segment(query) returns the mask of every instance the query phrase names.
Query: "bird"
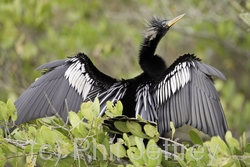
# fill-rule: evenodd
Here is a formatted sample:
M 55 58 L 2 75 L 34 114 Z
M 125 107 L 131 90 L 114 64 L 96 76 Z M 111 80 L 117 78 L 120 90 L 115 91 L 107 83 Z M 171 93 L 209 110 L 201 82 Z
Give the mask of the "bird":
M 139 115 L 144 119 L 151 121 L 156 122 L 158 130 L 161 136 L 170 131 L 170 122 L 173 122 L 175 128 L 181 127 L 185 124 L 189 125 L 211 136 L 220 136 L 222 139 L 228 129 L 226 118 L 220 100 L 218 93 L 215 88 L 212 75 L 225 80 L 225 76 L 217 69 L 204 63 L 193 54 L 185 54 L 181 56 L 168 67 L 163 58 L 155 53 L 158 44 L 172 26 L 182 18 L 186 14 L 182 14 L 170 20 L 164 19 L 154 15 L 149 22 L 142 36 L 142 40 L 139 51 L 139 64 L 142 70 L 141 74 L 133 78 L 127 79 L 117 79 L 109 76 L 98 70 L 87 55 L 84 53 L 79 53 L 66 59 L 54 61 L 40 66 L 36 70 L 44 70 L 43 75 L 34 82 L 30 86 L 14 103 L 17 109 L 17 116 L 16 125 L 32 120 L 43 117 L 56 115 L 67 121 L 68 111 L 79 111 L 81 103 L 87 101 L 92 100 L 97 97 L 100 101 L 100 116 L 105 114 L 107 100 L 116 103 L 119 99 L 123 105 L 123 115 L 133 118 Z

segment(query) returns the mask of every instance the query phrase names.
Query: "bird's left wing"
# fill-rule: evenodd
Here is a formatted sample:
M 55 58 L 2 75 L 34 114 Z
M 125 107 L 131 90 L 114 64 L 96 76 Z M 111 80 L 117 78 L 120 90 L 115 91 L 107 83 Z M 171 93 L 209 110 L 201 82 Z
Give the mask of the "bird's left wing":
M 218 94 L 213 84 L 211 77 L 213 75 L 223 79 L 225 79 L 222 73 L 213 67 L 200 62 L 200 60 L 190 54 L 186 54 L 175 61 L 166 71 L 159 80 L 138 89 L 137 94 L 138 100 L 136 113 L 149 120 L 157 122 L 160 134 L 163 135 L 170 130 L 170 122 L 173 122 L 176 128 L 180 127 L 185 124 L 186 124 L 198 129 L 211 136 L 218 135 L 223 138 L 227 130 L 227 125 L 223 110 L 220 102 Z
M 65 120 L 68 115 L 68 111 L 73 111 L 77 112 L 80 108 L 81 103 L 85 101 L 92 100 L 96 97 L 100 97 L 101 105 L 104 107 L 105 100 L 110 100 L 114 101 L 115 98 L 121 98 L 121 95 L 117 93 L 126 91 L 125 86 L 119 81 L 104 74 L 97 69 L 86 55 L 82 53 L 78 53 L 77 55 L 68 59 L 51 62 L 41 66 L 37 69 L 47 69 L 42 76 L 35 81 L 15 102 L 16 107 L 18 112 L 18 117 L 15 124 L 19 124 L 30 120 L 47 116 L 51 116 L 57 114 Z M 110 89 L 111 87 L 115 89 L 111 93 Z M 109 91 L 106 93 L 104 92 Z

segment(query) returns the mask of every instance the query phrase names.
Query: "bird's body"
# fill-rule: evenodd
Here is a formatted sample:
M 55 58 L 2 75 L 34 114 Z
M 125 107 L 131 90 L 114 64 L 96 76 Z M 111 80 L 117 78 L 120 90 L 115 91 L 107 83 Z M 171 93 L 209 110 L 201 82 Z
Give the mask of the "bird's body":
M 18 111 L 18 118 L 15 124 L 20 124 L 37 118 L 59 114 L 66 121 L 68 111 L 72 110 L 78 112 L 81 102 L 92 100 L 96 97 L 100 98 L 101 111 L 100 115 L 104 115 L 105 105 L 108 100 L 115 102 L 120 99 L 123 104 L 123 115 L 130 117 L 136 117 L 138 113 L 145 119 L 157 122 L 160 134 L 163 135 L 170 130 L 169 121 L 173 122 L 177 128 L 185 124 L 190 125 L 212 136 L 218 135 L 223 138 L 227 128 L 226 120 L 220 102 L 219 97 L 213 85 L 211 74 L 224 79 L 223 73 L 208 65 L 202 63 L 194 55 L 186 54 L 177 59 L 169 68 L 162 58 L 155 54 L 156 47 L 161 39 L 172 25 L 180 19 L 183 15 L 172 20 L 163 20 L 156 17 L 152 19 L 148 28 L 144 35 L 139 54 L 139 63 L 143 71 L 142 73 L 134 78 L 126 80 L 118 80 L 108 76 L 98 70 L 84 53 L 78 53 L 77 55 L 66 60 L 61 60 L 45 64 L 37 69 L 47 69 L 43 76 L 34 82 L 27 91 L 23 93 L 15 103 Z

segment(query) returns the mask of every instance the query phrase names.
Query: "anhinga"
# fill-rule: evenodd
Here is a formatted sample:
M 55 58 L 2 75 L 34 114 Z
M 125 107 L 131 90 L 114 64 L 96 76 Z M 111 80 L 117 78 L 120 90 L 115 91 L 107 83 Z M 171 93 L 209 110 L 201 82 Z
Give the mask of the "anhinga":
M 117 80 L 106 75 L 98 70 L 84 53 L 80 53 L 65 60 L 60 60 L 48 63 L 39 67 L 38 69 L 47 69 L 42 76 L 38 79 L 19 97 L 15 103 L 18 113 L 16 124 L 20 124 L 27 121 L 42 117 L 55 115 L 56 113 L 66 121 L 69 110 L 78 111 L 82 102 L 92 100 L 96 97 L 100 98 L 101 110 L 100 116 L 105 113 L 105 105 L 108 100 L 115 102 L 120 99 L 124 107 L 123 115 L 130 117 L 136 117 L 138 113 L 143 118 L 157 123 L 160 134 L 163 135 L 170 130 L 170 121 L 172 121 L 177 128 L 185 124 L 192 126 L 211 136 L 220 135 L 223 139 L 227 129 L 227 125 L 223 110 L 216 90 L 213 84 L 212 75 L 225 79 L 224 75 L 219 71 L 213 67 L 200 62 L 194 55 L 186 54 L 180 57 L 169 67 L 162 58 L 154 54 L 159 42 L 173 24 L 185 15 L 181 15 L 171 20 L 164 20 L 157 17 L 152 18 L 144 34 L 139 54 L 139 64 L 143 71 L 140 75 L 128 80 Z

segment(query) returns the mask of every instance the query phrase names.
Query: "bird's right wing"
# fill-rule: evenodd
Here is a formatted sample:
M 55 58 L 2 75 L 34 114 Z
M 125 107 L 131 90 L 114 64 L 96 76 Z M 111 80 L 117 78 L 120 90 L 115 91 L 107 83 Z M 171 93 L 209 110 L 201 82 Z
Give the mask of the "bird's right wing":
M 39 67 L 38 69 L 47 69 L 42 76 L 38 79 L 15 101 L 15 105 L 17 109 L 18 113 L 18 117 L 15 124 L 19 124 L 31 120 L 42 117 L 55 115 L 57 114 L 65 120 L 68 115 L 68 111 L 73 111 L 77 112 L 80 108 L 81 103 L 85 101 L 92 100 L 96 97 L 99 97 L 102 106 L 104 107 L 105 100 L 109 100 L 113 101 L 117 98 L 119 100 L 126 90 L 126 87 L 119 81 L 104 74 L 97 69 L 86 55 L 82 53 L 80 53 L 75 56 L 66 60 L 61 60 L 48 63 Z M 110 88 L 114 88 L 113 92 Z M 109 91 L 106 93 L 104 92 Z
M 181 57 L 167 69 L 160 79 L 150 86 L 147 91 L 142 91 L 146 96 L 144 102 L 140 100 L 141 102 L 137 104 L 141 108 L 146 108 L 145 105 L 149 106 L 147 110 L 137 110 L 137 113 L 152 121 L 157 122 L 159 133 L 163 135 L 170 130 L 170 122 L 173 122 L 176 128 L 180 127 L 185 124 L 187 124 L 211 136 L 220 135 L 223 139 L 227 129 L 227 125 L 223 110 L 220 102 L 218 94 L 214 86 L 210 75 L 212 75 L 225 79 L 222 73 L 213 67 L 200 62 L 199 60 L 192 55 L 187 54 Z

